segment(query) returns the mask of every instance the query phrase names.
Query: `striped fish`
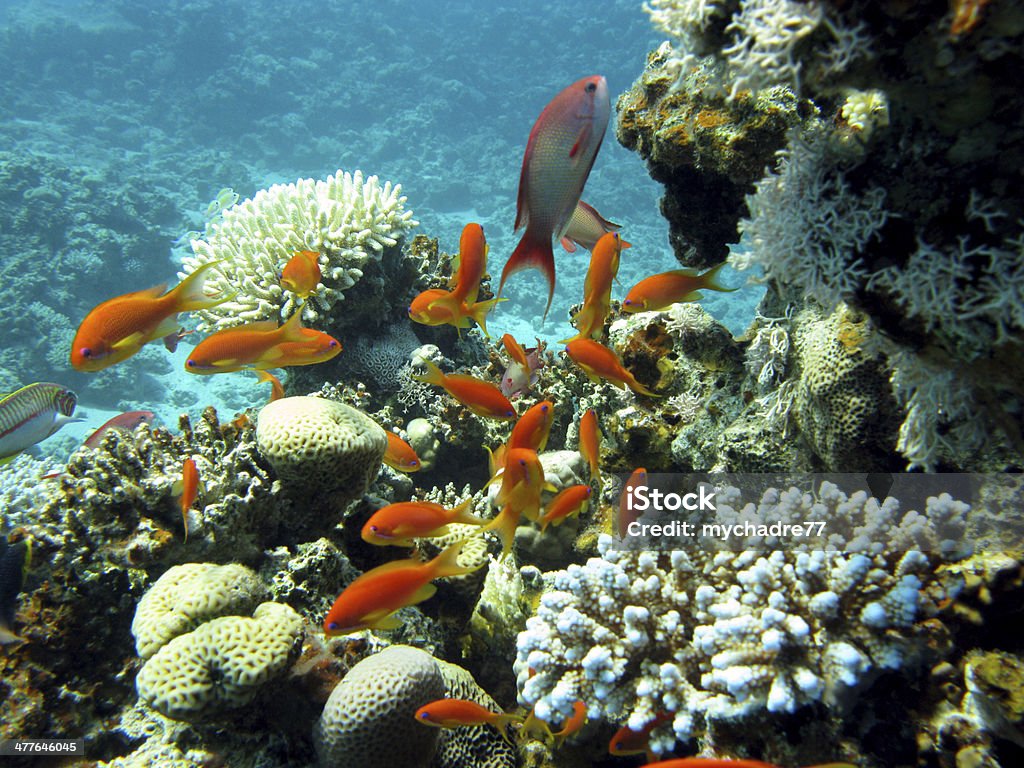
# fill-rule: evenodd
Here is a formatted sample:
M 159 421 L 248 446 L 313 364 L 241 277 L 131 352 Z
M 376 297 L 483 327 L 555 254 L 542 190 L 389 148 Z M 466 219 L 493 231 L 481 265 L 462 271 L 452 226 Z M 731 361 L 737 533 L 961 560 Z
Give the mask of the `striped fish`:
M 52 435 L 67 423 L 82 420 L 72 417 L 77 401 L 75 393 L 60 385 L 52 383 L 38 382 L 26 386 L 0 399 L 0 463 L 4 463 L 23 451 Z

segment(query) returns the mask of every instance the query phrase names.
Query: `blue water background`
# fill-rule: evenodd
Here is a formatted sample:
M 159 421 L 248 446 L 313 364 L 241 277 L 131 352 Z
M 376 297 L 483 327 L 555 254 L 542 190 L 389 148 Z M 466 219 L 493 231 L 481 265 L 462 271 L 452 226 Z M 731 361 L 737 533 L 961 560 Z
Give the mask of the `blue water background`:
M 561 88 L 590 73 L 606 75 L 613 101 L 635 81 L 659 39 L 637 0 L 520 2 L 513 5 L 451 0 L 305 3 L 255 2 L 115 2 L 40 2 L 0 4 L 0 64 L 7 75 L 1 85 L 4 162 L 45 167 L 31 201 L 25 189 L 4 202 L 9 207 L 23 205 L 28 218 L 46 202 L 47 180 L 69 169 L 69 183 L 114 206 L 101 214 L 79 196 L 72 212 L 64 193 L 65 224 L 41 213 L 35 229 L 63 226 L 77 237 L 3 237 L 0 290 L 16 292 L 15 303 L 31 300 L 32 323 L 7 340 L 6 367 L 44 359 L 16 372 L 25 381 L 52 379 L 74 385 L 84 404 L 112 409 L 151 408 L 170 421 L 179 410 L 212 402 L 230 410 L 260 404 L 267 394 L 249 374 L 195 378 L 181 370 L 187 346 L 171 356 L 154 344 L 103 378 L 82 377 L 66 365 L 67 341 L 84 312 L 104 298 L 176 278 L 186 231 L 203 229 L 209 201 L 225 186 L 246 198 L 274 183 L 358 169 L 400 183 L 423 233 L 439 238 L 442 250 L 455 251 L 462 226 L 473 219 L 483 224 L 491 246 L 490 271 L 496 278 L 519 236 L 512 231 L 519 171 L 529 129 L 544 106 Z M 667 243 L 667 226 L 657 209 L 661 187 L 650 179 L 640 158 L 619 146 L 610 125 L 583 197 L 619 224 L 634 247 L 624 254 L 615 299 L 642 276 L 678 266 Z M 537 271 L 515 274 L 489 324 L 494 338 L 509 330 L 526 343 L 536 335 L 553 341 L 571 334 L 567 308 L 580 300 L 588 253 L 557 250 L 558 291 L 547 324 L 538 323 L 547 289 Z M 711 296 L 704 304 L 738 334 L 750 316 L 751 294 Z M 44 329 L 48 348 L 19 354 L 18 345 L 36 342 L 41 322 L 68 327 Z M 19 278 L 23 269 L 37 275 L 28 298 Z M 733 273 L 725 280 L 737 286 L 743 280 Z

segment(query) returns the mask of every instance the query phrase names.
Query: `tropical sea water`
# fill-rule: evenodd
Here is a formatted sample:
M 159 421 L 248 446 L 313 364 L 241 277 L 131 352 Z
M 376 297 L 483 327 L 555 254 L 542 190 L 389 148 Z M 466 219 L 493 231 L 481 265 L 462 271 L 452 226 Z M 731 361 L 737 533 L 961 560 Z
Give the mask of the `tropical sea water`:
M 261 403 L 266 394 L 244 373 L 204 380 L 181 370 L 191 338 L 172 356 L 156 344 L 102 377 L 73 372 L 66 362 L 71 333 L 89 308 L 107 298 L 165 281 L 174 284 L 189 231 L 204 229 L 209 202 L 226 186 L 245 198 L 270 185 L 358 169 L 401 184 L 422 232 L 438 239 L 442 250 L 455 251 L 463 224 L 479 220 L 490 242 L 490 274 L 497 276 L 519 237 L 513 230 L 519 169 L 530 128 L 544 106 L 562 88 L 587 74 L 604 74 L 613 100 L 631 85 L 659 40 L 639 2 L 619 0 L 596 5 L 575 0 L 487 4 L 459 1 L 292 4 L 264 2 L 40 2 L 0 5 L 0 92 L 3 102 L 0 207 L 0 291 L 12 322 L 0 358 L 4 389 L 35 380 L 54 380 L 77 390 L 84 410 L 153 409 L 168 423 L 181 411 L 212 404 L 229 411 Z M 658 205 L 660 186 L 650 179 L 641 159 L 619 146 L 610 126 L 585 190 L 585 198 L 618 224 L 634 247 L 624 254 L 615 299 L 644 275 L 676 267 Z M 537 271 L 515 274 L 489 324 L 495 338 L 507 330 L 526 343 L 536 337 L 553 341 L 570 335 L 567 308 L 581 299 L 587 252 L 567 253 L 557 248 L 558 291 L 547 323 L 539 322 L 547 287 Z M 757 296 L 747 292 L 710 297 L 706 305 L 736 333 L 741 332 Z M 103 421 L 97 412 L 82 425 L 82 432 Z

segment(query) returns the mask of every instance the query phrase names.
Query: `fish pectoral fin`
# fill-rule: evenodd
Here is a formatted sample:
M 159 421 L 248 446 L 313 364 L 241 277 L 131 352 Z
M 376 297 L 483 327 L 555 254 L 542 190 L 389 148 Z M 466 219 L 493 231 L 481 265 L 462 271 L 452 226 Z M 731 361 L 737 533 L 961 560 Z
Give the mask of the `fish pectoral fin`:
M 433 584 L 428 582 L 416 590 L 411 599 L 409 604 L 412 605 L 422 602 L 432 597 L 437 592 L 437 587 Z
M 588 145 L 593 128 L 592 121 L 585 121 L 581 128 L 580 132 L 569 153 L 569 158 L 574 160 L 579 157 L 583 148 Z
M 140 332 L 135 332 L 119 340 L 111 345 L 111 349 L 117 351 L 138 347 L 145 343 L 146 339 L 146 335 Z
M 369 623 L 368 628 L 387 630 L 394 629 L 401 626 L 404 622 L 392 613 L 386 615 L 379 619 Z

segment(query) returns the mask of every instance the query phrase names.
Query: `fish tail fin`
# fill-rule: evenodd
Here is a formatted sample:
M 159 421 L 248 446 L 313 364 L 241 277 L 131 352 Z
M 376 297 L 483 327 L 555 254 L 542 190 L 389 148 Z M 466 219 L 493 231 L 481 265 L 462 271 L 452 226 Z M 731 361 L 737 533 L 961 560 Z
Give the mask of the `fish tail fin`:
M 482 567 L 483 563 L 473 566 L 463 566 L 458 564 L 458 558 L 469 539 L 465 539 L 445 548 L 432 562 L 433 578 L 470 574 Z
M 555 271 L 554 256 L 550 237 L 543 239 L 531 234 L 529 227 L 503 268 L 499 289 L 499 296 L 508 277 L 513 274 L 524 269 L 535 268 L 541 271 L 548 283 L 549 293 L 543 317 L 545 318 L 552 302 L 555 285 Z
M 471 497 L 459 504 L 454 510 L 455 514 L 452 519 L 452 522 L 464 524 L 477 525 L 485 525 L 488 521 L 476 515 L 472 514 L 473 502 L 473 498 Z
M 175 300 L 176 312 L 186 312 L 212 308 L 229 300 L 236 295 L 237 291 L 226 293 L 220 291 L 213 298 L 206 293 L 206 282 L 212 270 L 221 265 L 221 261 L 213 261 L 202 265 L 184 279 L 172 291 Z
M 437 365 L 430 360 L 422 357 L 421 361 L 426 368 L 426 373 L 419 375 L 413 375 L 412 378 L 425 383 L 439 386 L 443 386 L 444 374 Z
M 477 322 L 486 337 L 491 338 L 486 327 L 486 318 L 488 313 L 499 303 L 508 300 L 503 298 L 497 298 L 489 300 L 475 303 L 469 308 L 469 316 Z
M 498 534 L 503 546 L 499 559 L 503 558 L 511 551 L 514 541 L 515 531 L 518 525 L 521 513 L 510 505 L 506 505 L 499 514 L 480 530 L 484 531 L 493 530 Z
M 500 714 L 495 717 L 492 724 L 496 728 L 503 738 L 510 746 L 515 747 L 516 745 L 510 737 L 508 731 L 509 727 L 513 725 L 522 725 L 523 721 L 521 716 L 514 714 Z
M 734 292 L 740 288 L 729 288 L 724 286 L 717 281 L 721 269 L 726 266 L 727 262 L 724 262 L 714 267 L 701 275 L 701 287 L 722 292 Z
M 654 398 L 660 398 L 662 396 L 652 391 L 635 379 L 635 377 L 631 377 L 626 383 L 634 393 L 640 394 Z

